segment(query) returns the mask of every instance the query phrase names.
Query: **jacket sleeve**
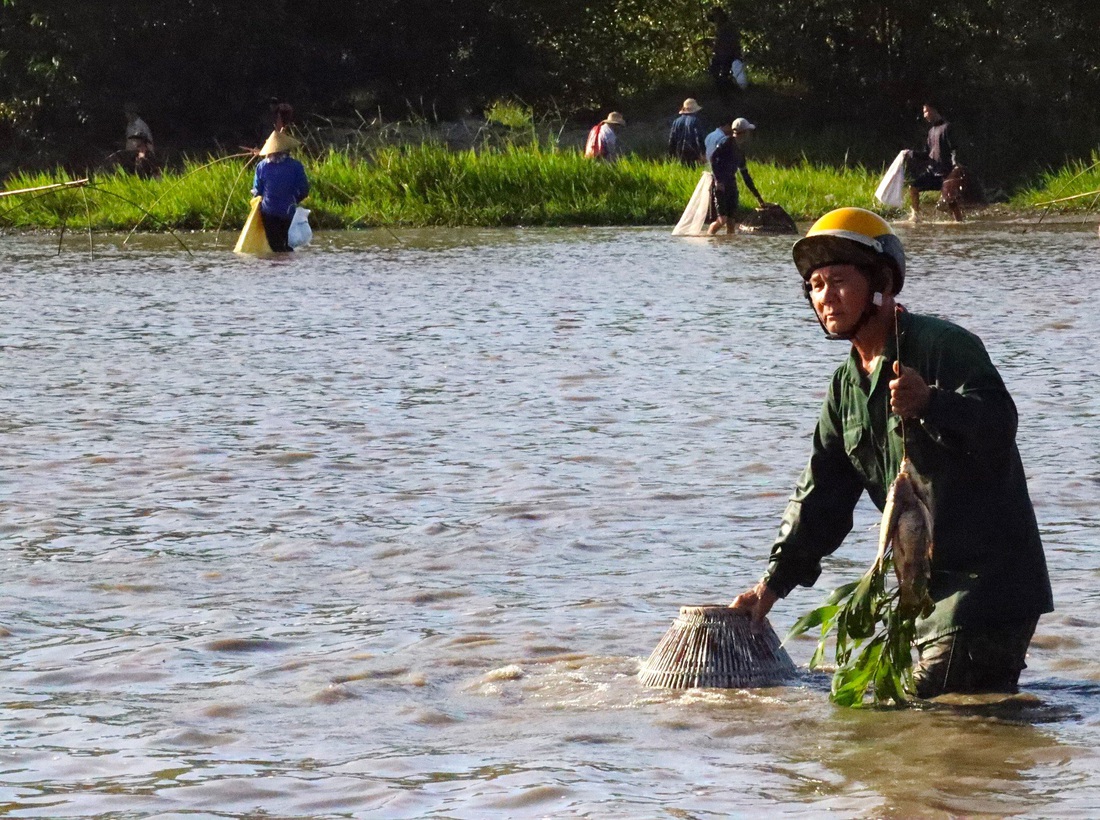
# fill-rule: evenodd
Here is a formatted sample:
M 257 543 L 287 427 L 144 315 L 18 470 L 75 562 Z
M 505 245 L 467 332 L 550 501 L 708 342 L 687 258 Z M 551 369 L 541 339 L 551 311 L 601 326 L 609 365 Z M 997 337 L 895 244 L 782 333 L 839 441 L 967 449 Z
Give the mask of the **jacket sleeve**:
M 254 176 L 251 192 L 253 196 L 261 196 L 264 194 L 259 164 L 257 167 Z
M 1001 451 L 1014 445 L 1018 419 L 1016 407 L 980 339 L 962 328 L 955 327 L 940 333 L 924 353 L 921 369 L 932 391 L 929 402 L 920 420 L 921 427 L 937 445 L 950 449 L 972 453 Z
M 705 156 L 705 134 L 701 125 L 696 121 L 695 125 L 692 131 L 692 137 L 696 151 L 701 156 Z
M 948 154 L 952 167 L 958 165 L 958 148 L 955 142 L 953 128 L 949 123 L 944 130 L 944 140 L 948 150 Z
M 303 166 L 299 165 L 298 170 L 299 181 L 296 193 L 296 201 L 300 202 L 302 200 L 307 196 L 310 190 L 310 186 Z
M 811 457 L 784 512 L 777 538 L 773 546 L 764 581 L 778 596 L 785 597 L 797 585 L 812 586 L 821 573 L 820 560 L 838 548 L 853 526 L 853 510 L 864 488 L 844 449 L 843 433 L 836 401 L 837 380 L 834 376 L 834 382 L 815 431 Z

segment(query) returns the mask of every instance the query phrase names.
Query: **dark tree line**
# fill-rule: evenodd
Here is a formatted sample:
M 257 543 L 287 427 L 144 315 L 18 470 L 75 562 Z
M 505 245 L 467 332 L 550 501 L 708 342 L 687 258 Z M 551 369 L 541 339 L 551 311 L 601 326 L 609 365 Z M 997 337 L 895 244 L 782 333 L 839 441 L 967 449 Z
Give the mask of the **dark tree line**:
M 32 163 L 36 151 L 56 155 L 75 141 L 103 144 L 119 136 L 125 103 L 134 103 L 149 122 L 184 145 L 232 145 L 261 137 L 270 95 L 292 101 L 301 115 L 332 119 L 377 114 L 396 119 L 412 111 L 447 119 L 480 108 L 494 98 L 517 97 L 536 106 L 553 102 L 563 111 L 602 107 L 634 93 L 698 78 L 707 58 L 707 11 L 720 0 L 320 0 L 290 3 L 284 0 L 0 0 L 0 148 Z M 928 96 L 969 126 L 973 139 L 1013 144 L 1020 150 L 1042 152 L 1053 138 L 1078 153 L 1094 140 L 1100 93 L 1100 4 L 1092 0 L 885 0 L 870 4 L 838 0 L 723 0 L 741 27 L 750 68 L 795 93 L 816 116 L 874 124 L 893 119 L 913 123 L 913 107 Z

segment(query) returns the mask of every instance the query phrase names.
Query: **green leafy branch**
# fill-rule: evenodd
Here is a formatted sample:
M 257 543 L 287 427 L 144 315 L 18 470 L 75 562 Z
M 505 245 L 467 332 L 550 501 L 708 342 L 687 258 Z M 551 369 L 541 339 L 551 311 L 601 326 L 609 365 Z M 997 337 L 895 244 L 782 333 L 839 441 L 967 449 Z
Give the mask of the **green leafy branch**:
M 898 593 L 896 589 L 886 590 L 886 578 L 892 574 L 892 560 L 888 557 L 878 561 L 857 581 L 843 585 L 834 590 L 824 605 L 806 614 L 794 624 L 784 642 L 820 626 L 820 640 L 809 664 L 811 670 L 820 668 L 825 658 L 827 637 L 835 631 L 835 666 L 830 699 L 838 705 L 856 708 L 866 706 L 907 705 L 912 682 L 912 642 L 916 631 L 913 617 L 902 617 L 898 610 Z M 871 697 L 870 704 L 866 699 L 869 691 Z

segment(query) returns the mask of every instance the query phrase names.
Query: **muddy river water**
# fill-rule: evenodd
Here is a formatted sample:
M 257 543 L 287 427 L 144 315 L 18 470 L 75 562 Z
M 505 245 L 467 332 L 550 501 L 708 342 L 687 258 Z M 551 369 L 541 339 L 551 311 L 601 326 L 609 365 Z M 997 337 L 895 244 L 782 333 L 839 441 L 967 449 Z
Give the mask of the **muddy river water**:
M 759 577 L 785 501 L 804 462 L 827 378 L 846 350 L 824 339 L 798 289 L 786 238 L 672 239 L 665 228 L 319 233 L 308 250 L 279 261 L 239 259 L 208 237 L 185 237 L 193 257 L 168 238 L 70 238 L 0 237 L 0 511 L 0 693 L 0 813 L 14 817 L 723 817 L 832 814 L 847 817 L 1091 817 L 1100 803 L 1100 372 L 1099 245 L 1094 225 L 977 224 L 899 227 L 912 261 L 902 303 L 958 321 L 983 338 L 1020 408 L 1019 441 L 1049 561 L 1058 611 L 1042 619 L 1021 683 L 1033 700 L 1014 710 L 850 711 L 828 703 L 828 675 L 805 671 L 812 642 L 790 645 L 801 675 L 792 685 L 762 690 L 672 692 L 640 689 L 634 674 L 683 604 L 727 601 Z M 781 634 L 834 587 L 859 575 L 875 554 L 877 513 L 864 499 L 853 532 L 813 590 L 800 589 L 776 606 L 771 621 Z

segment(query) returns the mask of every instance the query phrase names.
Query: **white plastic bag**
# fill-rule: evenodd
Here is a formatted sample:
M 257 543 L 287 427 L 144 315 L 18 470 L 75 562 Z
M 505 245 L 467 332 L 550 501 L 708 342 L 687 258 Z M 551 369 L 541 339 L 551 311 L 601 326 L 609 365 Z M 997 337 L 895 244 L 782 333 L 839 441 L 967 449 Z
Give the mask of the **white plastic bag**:
M 308 244 L 312 238 L 312 230 L 308 222 L 309 210 L 302 207 L 297 207 L 293 216 L 291 224 L 288 230 L 288 243 L 291 248 L 297 248 Z
M 741 59 L 736 59 L 732 61 L 731 72 L 733 78 L 741 90 L 746 90 L 749 84 L 746 69 L 744 63 Z
M 890 166 L 877 188 L 874 195 L 876 199 L 884 205 L 895 208 L 903 208 L 905 203 L 904 193 L 905 162 L 909 152 L 903 150 L 897 156 Z
M 713 176 L 710 171 L 704 171 L 679 221 L 673 231 L 673 235 L 697 235 L 703 233 L 703 228 L 710 205 Z

